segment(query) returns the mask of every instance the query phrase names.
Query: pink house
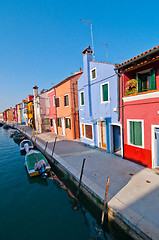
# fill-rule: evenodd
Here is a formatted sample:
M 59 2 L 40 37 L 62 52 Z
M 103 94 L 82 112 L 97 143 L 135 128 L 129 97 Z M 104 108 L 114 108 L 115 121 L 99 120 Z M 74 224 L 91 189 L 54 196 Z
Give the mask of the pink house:
M 55 90 L 56 89 L 52 88 L 48 91 L 48 95 L 49 109 L 49 122 L 51 131 L 57 134 L 57 130 L 56 119 L 57 114 L 56 113 L 56 103 Z

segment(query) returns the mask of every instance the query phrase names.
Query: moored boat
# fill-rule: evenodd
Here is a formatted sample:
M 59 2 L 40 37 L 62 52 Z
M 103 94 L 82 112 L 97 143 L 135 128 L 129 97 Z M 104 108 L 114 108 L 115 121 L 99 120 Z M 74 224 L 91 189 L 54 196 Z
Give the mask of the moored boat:
M 24 140 L 25 138 L 26 137 L 22 134 L 18 134 L 14 136 L 13 139 L 15 143 L 20 144 L 20 142 Z
M 36 150 L 31 150 L 26 154 L 25 159 L 25 164 L 27 171 L 30 176 L 31 177 L 41 175 L 45 178 L 47 174 L 46 174 L 48 171 L 49 173 L 51 168 L 44 155 L 40 152 Z
M 21 133 L 17 130 L 11 130 L 9 131 L 10 135 L 11 138 Z
M 0 123 L 0 127 L 2 127 L 4 125 L 1 121 Z
M 9 130 L 7 129 L 9 129 L 9 125 L 5 124 L 3 125 L 3 129 Z
M 34 148 L 33 144 L 30 140 L 26 139 L 25 138 L 22 142 L 21 140 L 20 146 L 20 150 L 21 154 L 26 154 L 24 153 L 30 152 L 28 151 Z

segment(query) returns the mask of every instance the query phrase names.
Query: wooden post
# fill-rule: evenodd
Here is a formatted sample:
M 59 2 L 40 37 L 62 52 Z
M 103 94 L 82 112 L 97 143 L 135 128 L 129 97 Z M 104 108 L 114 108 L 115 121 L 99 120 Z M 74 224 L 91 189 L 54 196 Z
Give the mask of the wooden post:
M 44 152 L 45 152 L 47 147 L 48 141 L 46 143 Z
M 108 192 L 109 184 L 109 176 L 107 179 L 107 185 L 106 189 L 104 202 L 102 214 L 101 225 L 103 225 L 104 221 L 105 210 L 107 199 Z
M 85 163 L 86 159 L 83 159 L 83 162 L 81 172 L 79 184 L 77 191 L 77 197 L 79 194 L 79 192 L 81 184 L 83 173 Z
M 31 139 L 31 141 L 34 133 L 34 127 L 32 131 Z
M 36 142 L 37 137 L 38 133 L 38 130 L 37 130 L 34 141 L 34 145 Z
M 52 156 L 51 156 L 53 159 L 53 155 L 56 143 L 57 137 L 56 135 L 55 139 L 52 151 Z

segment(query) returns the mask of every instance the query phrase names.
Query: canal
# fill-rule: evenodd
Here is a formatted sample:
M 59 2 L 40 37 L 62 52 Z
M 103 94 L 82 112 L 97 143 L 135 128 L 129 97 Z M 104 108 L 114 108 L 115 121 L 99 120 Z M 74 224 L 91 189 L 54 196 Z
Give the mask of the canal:
M 78 204 L 78 208 L 74 208 L 75 200 L 69 196 L 68 191 L 64 190 L 57 181 L 50 178 L 44 179 L 40 177 L 30 178 L 27 174 L 24 164 L 24 156 L 20 155 L 19 146 L 14 143 L 13 139 L 9 137 L 9 132 L 1 127 L 0 130 L 0 240 L 33 240 L 31 239 L 46 240 L 85 240 L 106 239 L 110 240 L 119 239 L 126 239 L 119 236 L 113 236 L 107 232 L 100 231 L 100 227 L 96 218 L 92 217 L 92 215 L 82 203 Z

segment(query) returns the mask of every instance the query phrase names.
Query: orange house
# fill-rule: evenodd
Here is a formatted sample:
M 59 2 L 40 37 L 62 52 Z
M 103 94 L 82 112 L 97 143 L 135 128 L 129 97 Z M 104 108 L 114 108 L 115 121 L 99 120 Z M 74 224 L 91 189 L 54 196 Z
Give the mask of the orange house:
M 78 104 L 78 89 L 77 82 L 79 78 L 83 72 L 80 69 L 80 72 L 78 72 L 71 76 L 67 78 L 55 86 L 54 86 L 56 94 L 56 99 L 57 119 L 56 123 L 57 125 L 57 133 L 71 139 L 78 139 L 79 137 L 79 125 Z

